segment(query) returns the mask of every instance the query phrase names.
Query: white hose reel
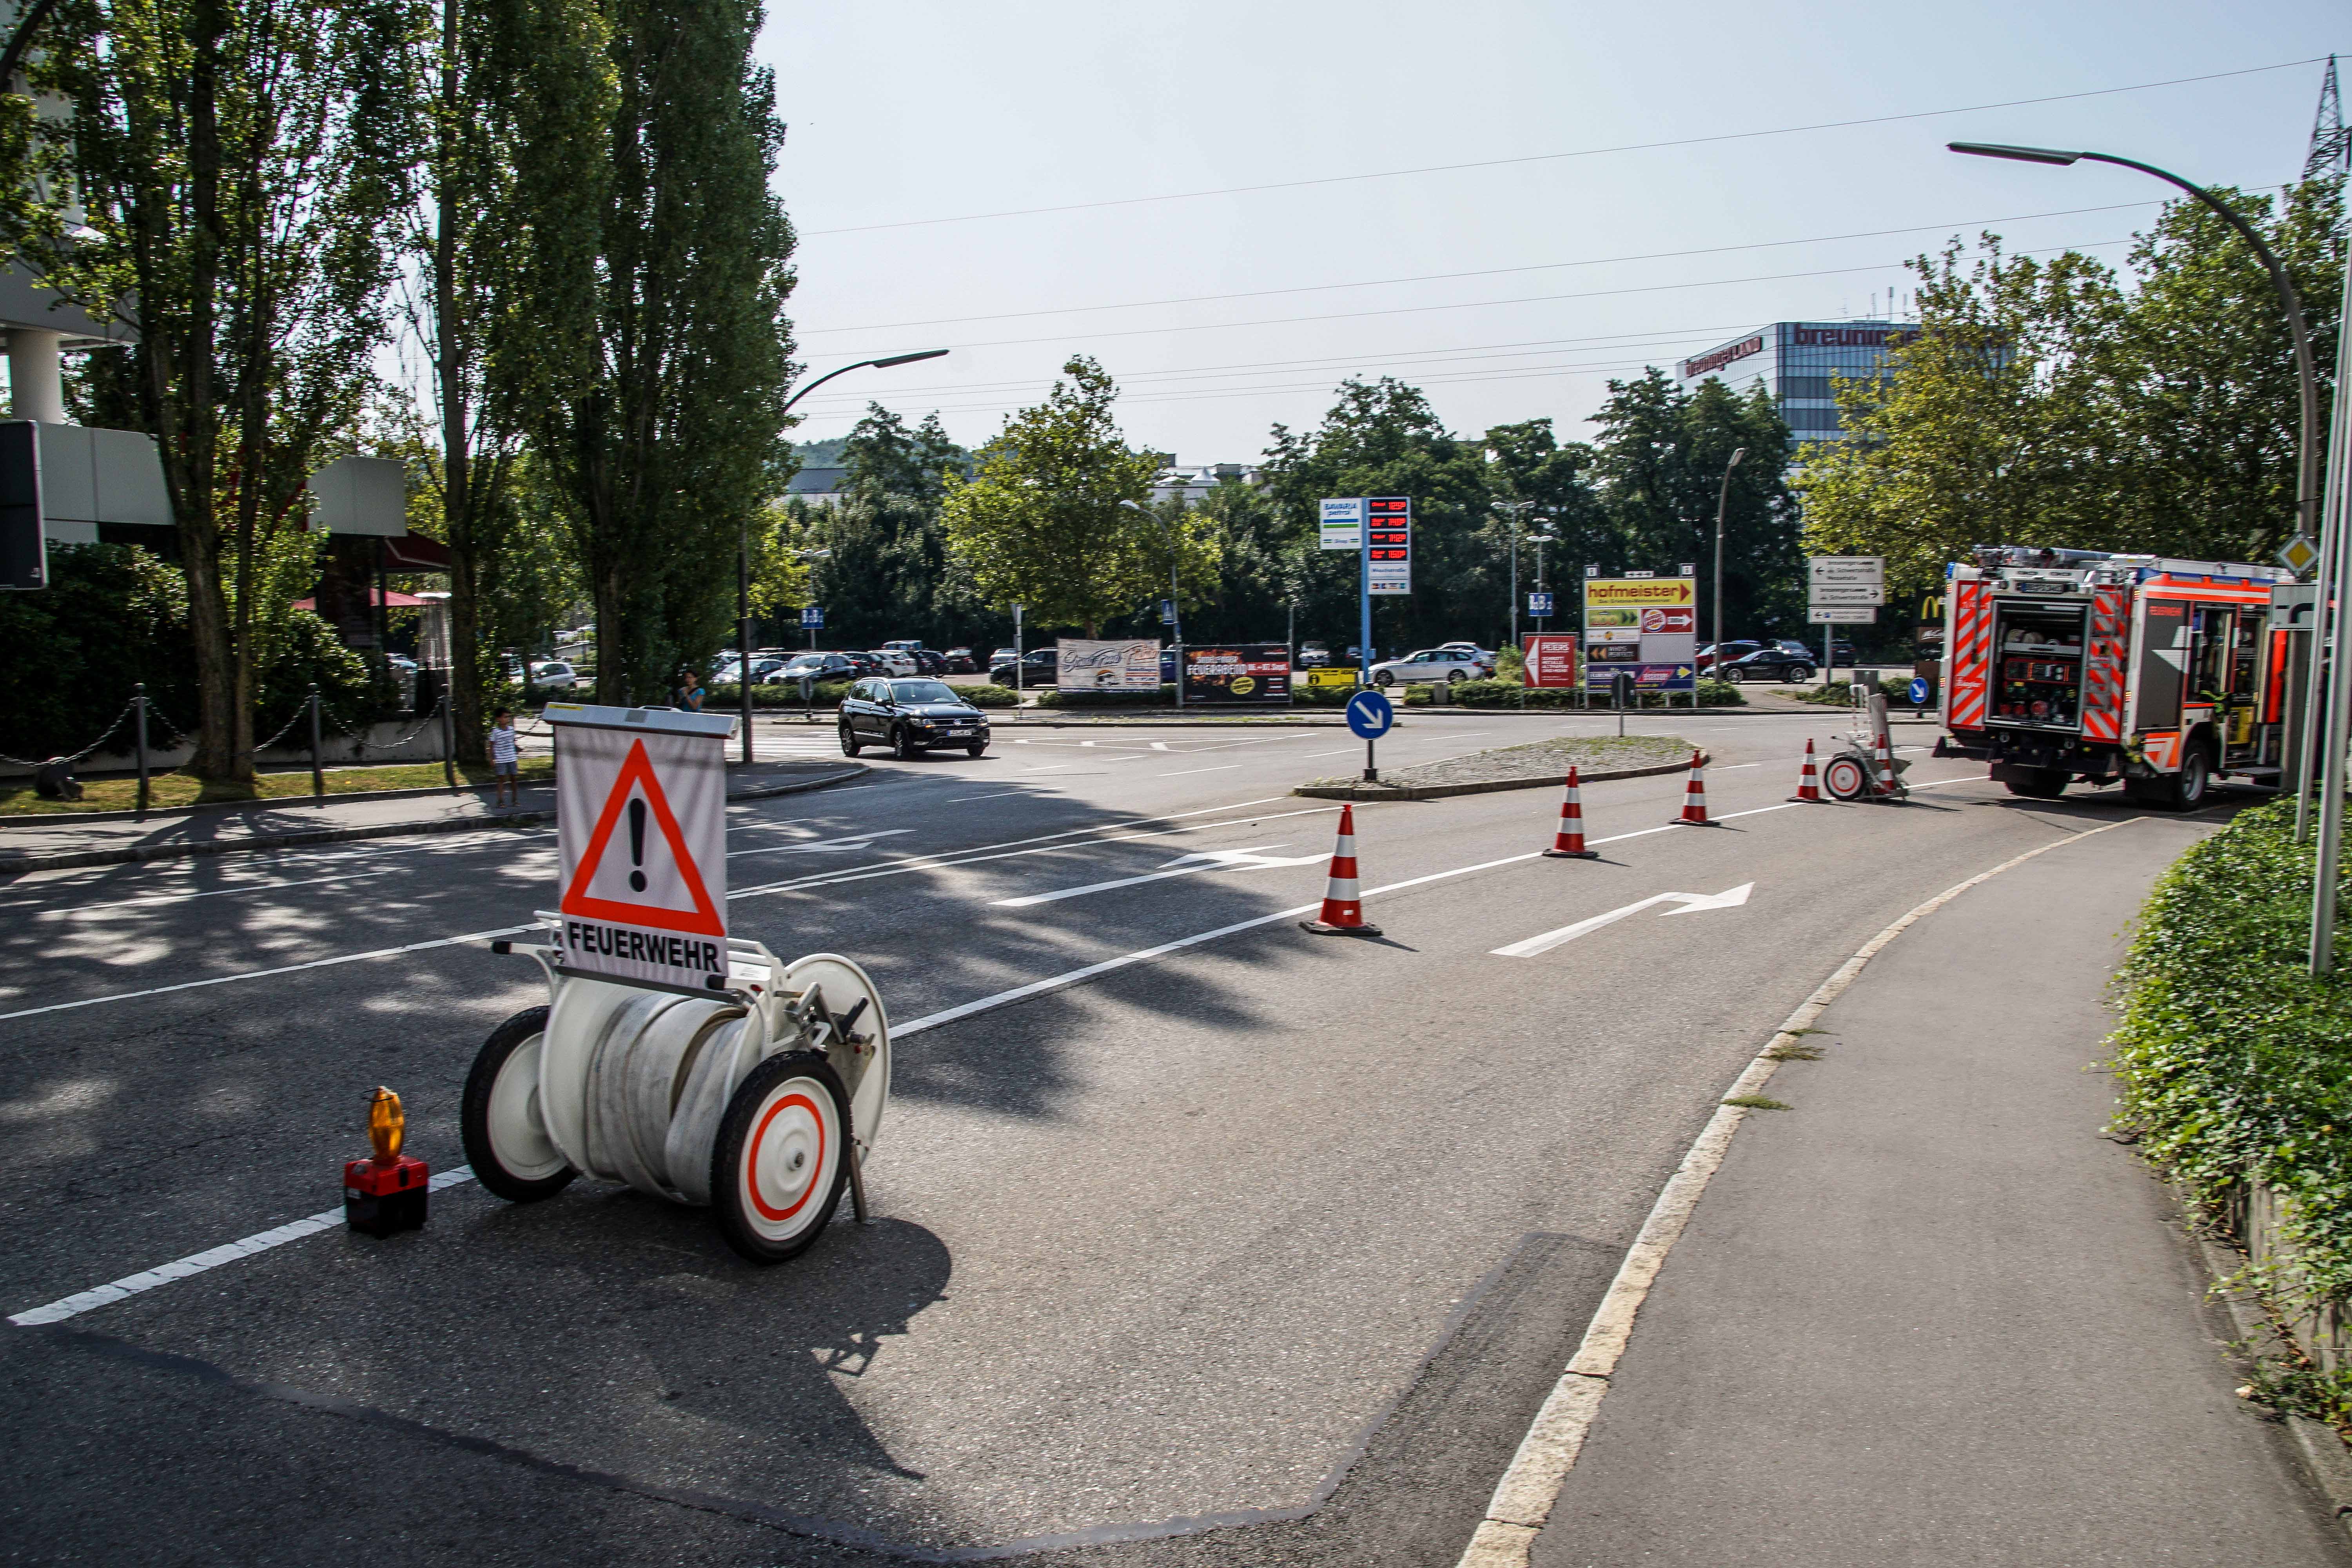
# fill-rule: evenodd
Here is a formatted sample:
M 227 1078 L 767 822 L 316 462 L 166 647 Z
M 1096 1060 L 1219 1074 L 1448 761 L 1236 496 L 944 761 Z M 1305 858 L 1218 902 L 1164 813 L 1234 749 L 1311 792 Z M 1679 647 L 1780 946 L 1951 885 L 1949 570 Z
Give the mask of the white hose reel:
M 484 1044 L 467 1080 L 461 1118 L 465 1147 L 476 1176 L 497 1195 L 520 1203 L 550 1197 L 578 1175 L 621 1183 L 675 1203 L 712 1206 L 729 1246 L 755 1262 L 784 1261 L 814 1243 L 848 1184 L 858 1218 L 866 1217 L 862 1173 L 887 1106 L 891 1071 L 887 1018 L 877 987 L 859 964 L 835 954 L 812 954 L 785 964 L 759 942 L 728 938 L 725 988 L 699 995 L 558 973 L 559 947 L 498 943 L 499 951 L 530 952 L 547 973 L 551 1002 L 509 1018 Z

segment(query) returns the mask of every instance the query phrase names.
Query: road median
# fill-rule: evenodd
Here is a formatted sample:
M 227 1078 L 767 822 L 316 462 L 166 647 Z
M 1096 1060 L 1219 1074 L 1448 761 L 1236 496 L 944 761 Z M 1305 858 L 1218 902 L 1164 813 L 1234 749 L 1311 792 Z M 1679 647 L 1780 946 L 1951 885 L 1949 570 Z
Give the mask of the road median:
M 1291 793 L 1303 797 L 1365 801 L 1425 801 L 1462 795 L 1564 784 L 1570 767 L 1578 768 L 1581 783 L 1594 783 L 1672 773 L 1685 768 L 1695 747 L 1676 736 L 1570 736 L 1483 751 L 1396 770 L 1376 783 L 1347 778 L 1321 778 L 1296 787 Z

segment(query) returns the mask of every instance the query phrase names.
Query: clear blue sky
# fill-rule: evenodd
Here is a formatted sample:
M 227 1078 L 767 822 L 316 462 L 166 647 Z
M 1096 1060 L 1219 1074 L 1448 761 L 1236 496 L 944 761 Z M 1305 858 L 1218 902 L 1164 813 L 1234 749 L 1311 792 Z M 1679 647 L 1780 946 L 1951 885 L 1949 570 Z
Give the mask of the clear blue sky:
M 1206 0 L 1152 7 L 1036 0 L 986 6 L 941 0 L 775 1 L 760 46 L 791 129 L 776 180 L 803 237 L 793 314 L 810 375 L 854 359 L 934 345 L 956 349 L 944 362 L 845 376 L 804 404 L 803 440 L 845 433 L 870 397 L 914 419 L 938 407 L 957 439 L 976 443 L 1042 393 L 1070 353 L 1093 353 L 1119 381 L 1128 438 L 1195 462 L 1255 459 L 1275 421 L 1311 426 L 1349 373 L 1412 379 L 1456 431 L 1546 415 L 1577 439 L 1611 377 L 1670 361 L 1769 320 L 1859 317 L 1906 285 L 1903 259 L 1990 221 L 2018 249 L 2122 241 L 2150 219 L 2161 187 L 2128 171 L 1996 163 L 1944 153 L 1948 139 L 2026 142 L 2119 152 L 2213 183 L 2273 185 L 2300 174 L 2322 69 L 2316 63 L 2161 88 L 1790 134 L 1741 134 L 2202 77 L 2352 50 L 2352 12 L 2314 0 L 2230 5 L 2154 0 L 1857 6 L 1698 0 L 1678 5 Z M 1512 158 L 1537 161 L 1370 180 L 1332 177 Z M 1542 155 L 1709 136 L 1729 140 L 1558 159 Z M 943 223 L 919 221 L 1102 202 L 1074 210 Z M 1225 195 L 1183 195 L 1303 180 L 1327 183 Z M 1265 289 L 1259 298 L 1168 302 Z

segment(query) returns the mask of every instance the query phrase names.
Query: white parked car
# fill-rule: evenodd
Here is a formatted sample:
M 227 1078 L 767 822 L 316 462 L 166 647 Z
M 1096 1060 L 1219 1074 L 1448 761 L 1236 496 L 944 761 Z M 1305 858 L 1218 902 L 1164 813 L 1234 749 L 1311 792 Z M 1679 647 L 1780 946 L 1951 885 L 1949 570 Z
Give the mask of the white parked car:
M 919 664 L 908 652 L 901 648 L 887 647 L 872 651 L 869 656 L 881 664 L 891 677 L 911 678 L 919 675 Z
M 1479 679 L 1492 673 L 1492 665 L 1474 652 L 1457 648 L 1444 647 L 1416 651 L 1407 657 L 1371 665 L 1370 679 L 1375 687 Z
M 569 691 L 580 686 L 580 679 L 572 665 L 561 659 L 532 663 L 530 671 L 530 684 L 544 689 Z

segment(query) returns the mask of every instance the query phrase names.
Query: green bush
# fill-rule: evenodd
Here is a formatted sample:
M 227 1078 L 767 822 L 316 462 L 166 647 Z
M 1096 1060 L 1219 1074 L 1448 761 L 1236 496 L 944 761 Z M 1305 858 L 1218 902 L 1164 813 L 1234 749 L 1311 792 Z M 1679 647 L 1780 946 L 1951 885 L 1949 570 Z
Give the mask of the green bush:
M 1852 681 L 1833 680 L 1817 689 L 1791 689 L 1797 700 L 1816 705 L 1843 707 L 1852 706 Z M 1909 677 L 1895 679 L 1882 679 L 1876 682 L 1877 690 L 1893 703 L 1908 705 Z
M 797 683 L 781 684 L 754 684 L 751 694 L 754 710 L 803 710 L 811 704 L 803 700 Z M 740 707 L 740 687 L 728 683 L 707 689 L 703 710 L 738 712 Z M 845 681 L 817 682 L 813 694 L 813 705 L 820 710 L 836 708 L 853 683 Z
M 1037 706 L 1047 708 L 1150 707 L 1175 705 L 1175 687 L 1163 682 L 1155 691 L 1064 691 L 1057 688 L 1043 690 L 1038 696 Z
M 959 694 L 974 706 L 983 709 L 1010 709 L 1018 706 L 1021 697 L 1013 689 L 996 685 L 957 687 Z
M 1696 689 L 1700 707 L 1727 707 L 1746 706 L 1746 701 L 1741 688 L 1727 681 L 1703 678 L 1697 682 Z
M 1292 705 L 1300 707 L 1343 708 L 1357 689 L 1353 685 L 1310 687 L 1295 679 L 1292 689 Z
M 1497 679 L 1454 683 L 1453 700 L 1460 706 L 1486 709 L 1561 710 L 1579 707 L 1577 691 L 1570 688 L 1523 688 L 1514 681 Z M 1738 688 L 1723 681 L 1701 680 L 1696 688 L 1700 707 L 1745 706 L 1745 700 Z M 1432 702 L 1426 687 L 1410 688 L 1404 700 L 1410 706 L 1426 706 Z M 1636 707 L 1665 706 L 1663 693 L 1648 691 L 1636 693 Z M 1594 692 L 1590 705 L 1605 709 L 1610 705 L 1605 692 Z
M 2244 811 L 2179 859 L 2155 886 L 2122 972 L 2123 1021 L 2110 1041 L 2124 1122 L 2137 1132 L 2145 1155 L 2168 1171 L 2194 1200 L 2214 1210 L 2226 1205 L 2242 1183 L 2256 1180 L 2282 1194 L 2282 1237 L 2301 1263 L 2296 1296 L 2340 1304 L 2352 1300 L 2352 969 L 2315 979 L 2307 971 L 2308 926 L 2315 860 L 2312 845 L 2294 842 L 2294 802 L 2280 801 Z

